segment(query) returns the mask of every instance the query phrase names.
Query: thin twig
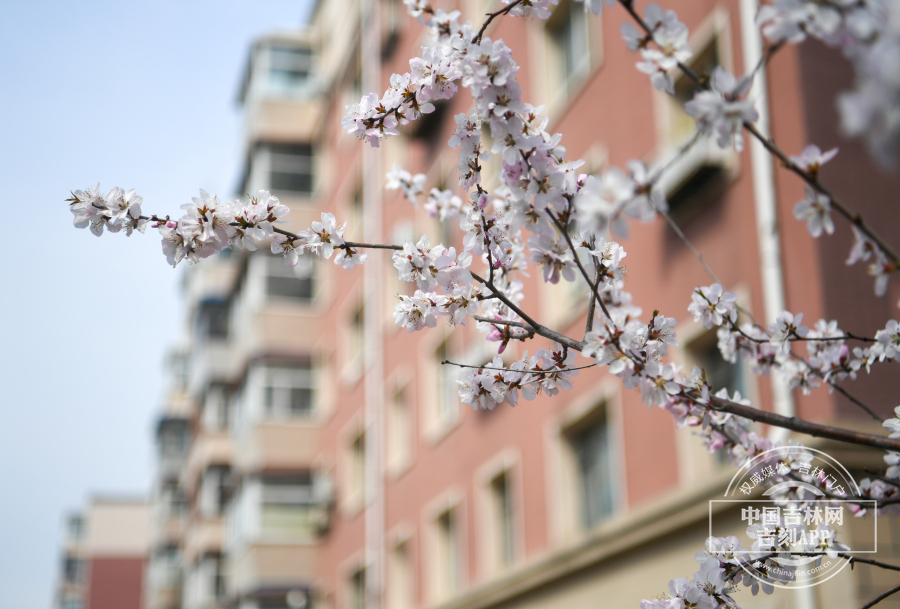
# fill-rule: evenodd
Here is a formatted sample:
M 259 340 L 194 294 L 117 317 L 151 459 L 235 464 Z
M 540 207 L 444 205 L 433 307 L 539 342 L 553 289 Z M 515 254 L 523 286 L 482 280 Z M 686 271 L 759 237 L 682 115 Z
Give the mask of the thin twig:
M 530 324 L 513 320 L 499 320 L 488 317 L 475 315 L 476 316 L 472 316 L 475 320 L 495 325 L 503 325 L 521 328 L 533 331 L 533 328 Z
M 791 161 L 787 154 L 777 147 L 771 137 L 764 136 L 753 123 L 744 120 L 743 127 L 760 142 L 768 151 L 782 162 L 786 168 L 797 175 L 815 190 L 829 197 L 832 206 L 842 215 L 876 243 L 885 255 L 889 256 L 896 270 L 900 269 L 900 258 L 894 249 L 875 232 L 864 220 L 858 212 L 853 211 L 820 182 L 814 173 L 804 170 Z M 636 11 L 632 0 L 619 0 L 619 2 L 644 31 L 648 39 L 659 46 L 654 37 L 653 31 L 640 15 Z M 681 71 L 698 85 L 708 89 L 708 80 L 680 61 L 677 65 Z M 778 47 L 774 45 L 763 57 L 766 62 Z
M 441 362 L 442 365 L 451 365 L 466 368 L 484 370 L 493 370 L 500 371 L 519 372 L 525 374 L 553 374 L 585 369 L 599 366 L 595 363 L 582 366 L 556 369 L 540 370 L 526 369 L 528 370 L 517 370 L 509 368 L 494 367 L 488 366 L 478 366 L 462 364 L 447 360 Z
M 869 609 L 883 600 L 896 593 L 900 591 L 900 585 L 890 589 L 867 603 L 859 609 Z
M 829 382 L 829 386 L 840 393 L 852 403 L 860 407 L 874 419 L 882 424 L 884 420 L 880 417 L 864 403 L 851 395 L 844 389 L 833 382 Z
M 678 226 L 667 212 L 656 206 L 658 213 L 663 216 L 673 231 L 688 248 L 699 261 L 708 275 L 712 278 L 715 283 L 722 285 L 722 283 L 706 261 L 702 254 L 697 249 Z
M 488 26 L 495 18 L 508 13 L 516 6 L 522 3 L 524 0 L 516 0 L 504 8 L 493 13 L 486 13 L 487 17 L 480 29 L 472 41 L 474 43 L 481 43 L 482 37 Z
M 480 283 L 484 285 L 503 303 L 530 324 L 535 333 L 558 343 L 566 347 L 581 351 L 583 347 L 583 342 L 577 341 L 550 329 L 543 325 L 538 323 L 513 302 L 499 289 L 492 283 L 472 272 L 472 276 Z
M 878 561 L 872 559 L 862 558 L 849 554 L 843 553 L 838 553 L 838 556 L 849 561 L 852 569 L 853 563 L 860 563 L 878 567 L 888 570 L 900 571 L 900 566 L 895 565 Z

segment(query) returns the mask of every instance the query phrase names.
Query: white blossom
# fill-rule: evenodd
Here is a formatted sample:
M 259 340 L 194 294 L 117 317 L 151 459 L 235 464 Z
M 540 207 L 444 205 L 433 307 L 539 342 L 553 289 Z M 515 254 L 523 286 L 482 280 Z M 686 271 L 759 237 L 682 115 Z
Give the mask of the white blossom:
M 815 191 L 808 187 L 805 188 L 806 199 L 798 202 L 794 208 L 794 215 L 796 219 L 807 222 L 809 233 L 814 237 L 820 237 L 823 231 L 829 234 L 833 234 L 834 230 L 834 224 L 830 214 L 830 198 L 826 195 Z

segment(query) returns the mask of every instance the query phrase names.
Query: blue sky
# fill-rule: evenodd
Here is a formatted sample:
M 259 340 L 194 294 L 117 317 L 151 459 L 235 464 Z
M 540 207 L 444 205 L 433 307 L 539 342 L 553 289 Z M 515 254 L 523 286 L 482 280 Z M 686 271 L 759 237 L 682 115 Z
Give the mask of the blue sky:
M 154 2 L 19 2 L 6 5 L 0 28 L 0 180 L 6 229 L 0 241 L 3 285 L 0 289 L 0 313 L 4 322 L 0 342 L 0 603 L 5 609 L 47 609 L 51 606 L 64 513 L 82 506 L 91 493 L 146 494 L 152 471 L 151 430 L 161 398 L 163 356 L 179 335 L 178 289 L 180 272 L 167 266 L 154 231 L 126 239 L 123 234 L 95 237 L 86 230 L 75 230 L 64 200 L 71 190 L 97 184 L 139 189 L 147 212 L 175 214 L 201 187 L 230 197 L 237 181 L 240 114 L 234 100 L 250 40 L 269 29 L 297 27 L 307 17 L 310 1 L 158 0 Z

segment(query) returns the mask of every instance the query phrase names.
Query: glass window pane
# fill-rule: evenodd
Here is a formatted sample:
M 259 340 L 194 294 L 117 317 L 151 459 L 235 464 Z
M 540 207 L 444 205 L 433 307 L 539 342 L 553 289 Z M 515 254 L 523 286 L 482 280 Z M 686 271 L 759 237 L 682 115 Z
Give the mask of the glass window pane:
M 312 412 L 312 390 L 308 388 L 293 388 L 291 391 L 291 401 L 290 408 L 291 416 L 296 417 L 309 417 Z
M 613 512 L 612 487 L 612 473 L 610 459 L 610 450 L 608 430 L 604 421 L 598 421 L 575 435 L 572 440 L 572 445 L 576 455 L 579 471 L 583 525 L 590 529 Z

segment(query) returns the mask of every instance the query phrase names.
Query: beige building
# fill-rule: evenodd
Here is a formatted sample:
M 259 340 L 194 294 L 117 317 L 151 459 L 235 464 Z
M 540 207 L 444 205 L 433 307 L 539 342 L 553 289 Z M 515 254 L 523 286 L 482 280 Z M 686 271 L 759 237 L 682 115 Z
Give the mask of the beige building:
M 306 257 L 293 270 L 265 250 L 248 255 L 226 252 L 185 269 L 184 340 L 173 365 L 173 389 L 158 429 L 160 455 L 147 609 L 233 607 L 241 609 L 421 609 L 631 606 L 665 592 L 669 578 L 692 575 L 708 529 L 709 500 L 721 497 L 734 470 L 705 452 L 698 440 L 601 370 L 583 371 L 571 392 L 489 412 L 472 411 L 457 400 L 457 371 L 439 362 L 483 363 L 494 352 L 471 327 L 408 334 L 394 326 L 390 314 L 401 286 L 387 254 L 371 251 L 367 265 L 348 271 Z M 291 208 L 290 224 L 304 229 L 325 210 L 348 222 L 348 239 L 400 243 L 426 235 L 448 244 L 459 237 L 383 188 L 385 171 L 395 162 L 428 175 L 429 186 L 456 184 L 456 151 L 447 148 L 455 114 L 469 110 L 465 92 L 374 151 L 345 134 L 339 124 L 345 105 L 357 102 L 363 92 L 383 90 L 391 73 L 409 71 L 408 62 L 428 40 L 399 0 L 331 0 L 317 2 L 309 29 L 264 35 L 251 48 L 239 93 L 244 110 L 242 195 L 268 188 Z M 848 303 L 835 295 L 834 286 L 861 284 L 860 272 L 840 264 L 850 242 L 847 226 L 819 250 L 790 212 L 803 187 L 749 147 L 740 154 L 704 142 L 675 164 L 664 184 L 674 217 L 746 308 L 763 320 L 783 308 L 818 317 L 847 319 Z M 503 18 L 487 30 L 514 48 L 526 99 L 546 106 L 551 132 L 562 132 L 570 158 L 585 158 L 592 173 L 634 158 L 665 164 L 691 133 L 692 122 L 673 100 L 653 91 L 619 37 L 620 10 L 585 19 L 580 6 L 561 0 L 549 21 Z M 715 386 L 738 390 L 763 408 L 863 427 L 852 404 L 822 390 L 802 397 L 718 359 L 714 337 L 686 313 L 692 287 L 711 283 L 691 253 L 663 222 L 633 226 L 628 249 L 629 289 L 646 312 L 658 307 L 678 319 L 680 346 L 673 361 L 704 366 Z M 826 149 L 838 141 L 832 124 L 819 116 L 821 97 L 831 99 L 850 74 L 823 77 L 821 51 L 782 49 L 763 78 L 779 103 L 759 95 L 775 139 L 794 152 L 812 140 Z M 737 73 L 755 64 L 747 0 L 681 2 L 678 15 L 691 28 L 696 70 L 722 65 Z M 809 591 L 739 599 L 744 607 L 826 608 L 859 605 L 883 589 L 882 574 L 859 567 Z M 881 203 L 897 179 L 871 178 L 861 146 L 841 141 L 842 153 L 833 163 L 835 185 L 856 193 L 866 216 L 886 225 L 899 219 Z M 553 328 L 574 336 L 583 332 L 587 303 L 566 286 L 544 286 L 536 276 L 526 281 L 526 309 Z M 888 411 L 898 380 L 878 372 L 859 383 L 868 400 Z M 819 443 L 856 473 L 880 464 L 880 456 Z M 890 313 L 884 301 L 866 301 L 852 331 L 869 334 Z M 456 2 L 469 17 L 502 6 L 491 0 Z M 880 526 L 885 560 L 895 551 L 891 528 Z M 691 87 L 680 81 L 675 86 L 680 98 L 690 97 Z M 500 167 L 485 166 L 488 186 Z
M 144 498 L 97 496 L 91 499 L 83 511 L 72 514 L 66 519 L 60 571 L 54 606 L 58 609 L 141 609 L 147 556 L 150 545 L 150 505 Z

